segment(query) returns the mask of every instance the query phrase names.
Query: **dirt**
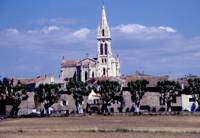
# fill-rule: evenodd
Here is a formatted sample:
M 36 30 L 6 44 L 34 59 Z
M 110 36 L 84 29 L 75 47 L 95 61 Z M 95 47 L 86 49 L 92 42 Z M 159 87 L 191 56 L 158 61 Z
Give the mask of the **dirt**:
M 123 137 L 127 138 L 132 137 L 142 138 L 146 137 L 151 138 L 160 138 L 158 137 L 167 138 L 200 138 L 200 116 L 87 116 L 85 117 L 67 117 L 45 118 L 30 118 L 12 119 L 8 119 L 0 121 L 0 138 L 55 138 L 53 137 L 60 138 L 66 137 L 73 138 L 79 138 L 108 137 L 116 137 L 114 138 Z

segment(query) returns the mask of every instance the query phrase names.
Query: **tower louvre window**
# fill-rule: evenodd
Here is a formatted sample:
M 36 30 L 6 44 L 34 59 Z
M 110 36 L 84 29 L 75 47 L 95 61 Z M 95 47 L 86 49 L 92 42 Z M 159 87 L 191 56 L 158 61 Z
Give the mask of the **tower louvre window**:
M 108 53 L 108 46 L 106 42 L 105 44 L 105 55 L 109 54 Z
M 103 44 L 101 42 L 100 49 L 100 54 L 103 55 Z
M 102 32 L 102 36 L 105 36 L 105 30 L 103 28 Z
M 103 68 L 103 75 L 106 75 L 106 70 L 107 69 Z

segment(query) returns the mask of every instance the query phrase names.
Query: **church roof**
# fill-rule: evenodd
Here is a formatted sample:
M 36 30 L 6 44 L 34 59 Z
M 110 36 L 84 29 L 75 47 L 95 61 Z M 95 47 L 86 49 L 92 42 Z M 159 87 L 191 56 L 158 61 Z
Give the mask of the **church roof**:
M 62 64 L 60 65 L 63 67 L 76 67 L 77 63 L 77 61 L 73 60 L 64 60 Z
M 92 58 L 88 57 L 86 58 L 85 58 L 79 61 L 80 62 L 84 62 L 82 61 L 88 60 L 94 62 L 96 62 L 96 60 Z
M 103 4 L 102 11 L 102 15 L 100 23 L 98 28 L 97 39 L 106 38 L 111 39 L 111 36 L 109 26 L 107 20 L 106 13 L 104 5 Z

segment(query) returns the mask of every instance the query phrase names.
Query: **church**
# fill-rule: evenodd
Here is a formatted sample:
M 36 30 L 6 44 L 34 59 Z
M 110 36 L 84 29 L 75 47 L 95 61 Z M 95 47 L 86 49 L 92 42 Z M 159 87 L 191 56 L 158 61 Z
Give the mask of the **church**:
M 61 68 L 61 77 L 62 79 L 69 78 L 73 78 L 77 80 L 80 80 L 84 82 L 88 80 L 93 78 L 110 77 L 120 77 L 120 63 L 119 56 L 115 57 L 114 58 L 112 54 L 111 39 L 111 34 L 107 19 L 106 13 L 104 5 L 103 4 L 101 19 L 98 27 L 97 36 L 97 57 L 93 58 L 86 57 L 85 59 L 75 61 L 73 60 L 68 60 L 62 59 Z

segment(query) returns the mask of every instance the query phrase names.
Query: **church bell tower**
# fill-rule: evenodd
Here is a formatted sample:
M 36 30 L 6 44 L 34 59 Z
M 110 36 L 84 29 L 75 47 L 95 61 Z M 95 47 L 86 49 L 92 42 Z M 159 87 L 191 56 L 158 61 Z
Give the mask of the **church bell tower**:
M 113 66 L 111 65 L 113 61 L 112 60 L 111 40 L 111 36 L 110 29 L 108 23 L 105 9 L 104 4 L 102 8 L 102 13 L 100 22 L 98 27 L 97 38 L 97 43 L 98 47 L 97 52 L 97 60 L 99 65 L 98 67 L 97 76 L 102 77 L 108 77 L 112 76 L 111 67 Z

